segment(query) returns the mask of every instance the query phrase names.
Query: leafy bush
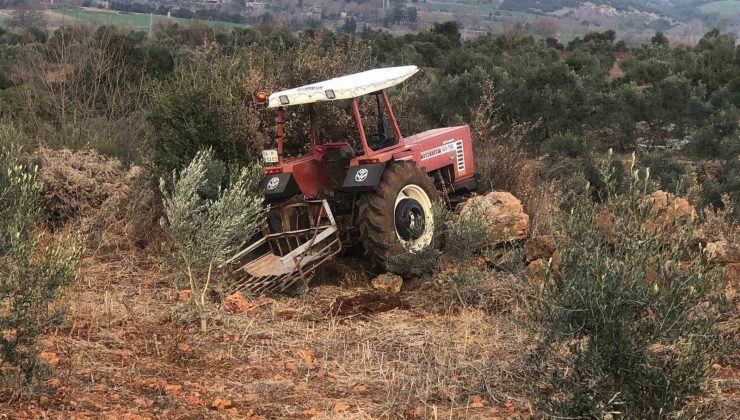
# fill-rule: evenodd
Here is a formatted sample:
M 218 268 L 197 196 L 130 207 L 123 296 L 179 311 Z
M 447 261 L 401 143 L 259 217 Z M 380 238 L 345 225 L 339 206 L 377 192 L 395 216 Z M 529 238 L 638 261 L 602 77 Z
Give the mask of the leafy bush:
M 445 240 L 445 254 L 459 260 L 464 260 L 470 258 L 488 245 L 490 241 L 488 233 L 485 227 L 485 218 L 480 209 L 476 206 L 462 216 L 455 214 L 451 214 L 446 225 Z
M 536 184 L 537 166 L 528 156 L 526 152 L 526 144 L 527 136 L 536 128 L 538 124 L 524 124 L 507 122 L 502 118 L 500 109 L 496 102 L 499 95 L 491 81 L 484 83 L 482 96 L 480 104 L 472 111 L 471 122 L 471 134 L 472 134 L 478 185 L 481 192 L 487 192 L 493 190 L 509 191 L 525 203 L 532 194 Z
M 703 205 L 708 205 L 718 209 L 724 208 L 723 196 L 725 196 L 734 204 L 735 216 L 736 220 L 740 220 L 740 156 L 733 156 L 723 163 L 722 168 L 723 178 L 722 183 L 710 178 L 705 181 L 703 185 L 702 196 Z
M 177 246 L 182 262 L 180 267 L 186 275 L 191 288 L 192 300 L 198 310 L 202 332 L 207 330 L 206 300 L 215 267 L 229 259 L 253 235 L 260 225 L 263 213 L 261 192 L 257 189 L 259 172 L 253 167 L 244 168 L 234 173 L 226 189 L 221 188 L 226 172 L 222 163 L 214 159 L 214 151 L 199 151 L 192 162 L 178 174 L 173 171 L 171 182 L 160 179 L 160 187 L 163 197 L 164 216 L 161 220 L 162 227 Z
M 47 42 L 29 44 L 19 51 L 14 65 L 20 77 L 13 81 L 18 85 L 7 108 L 2 110 L 31 137 L 50 148 L 93 148 L 104 154 L 113 154 L 130 161 L 140 156 L 139 132 L 142 124 L 140 113 L 145 97 L 145 69 L 149 66 L 143 50 L 146 37 L 131 31 L 109 27 L 102 27 L 93 32 L 89 27 L 65 26 L 54 32 Z
M 662 190 L 676 194 L 685 193 L 692 180 L 689 174 L 689 168 L 685 164 L 670 158 L 669 156 L 662 152 L 654 152 L 647 154 L 640 159 L 641 166 L 650 169 L 650 174 L 656 178 L 659 182 Z
M 429 247 L 416 252 L 398 252 L 392 253 L 386 257 L 385 262 L 387 271 L 403 276 L 419 277 L 419 278 L 433 274 L 438 270 L 438 262 L 441 252 L 437 249 L 433 247 Z
M 537 354 L 544 380 L 548 382 L 551 392 L 541 392 L 540 407 L 551 415 L 601 418 L 610 413 L 630 418 L 648 418 L 671 417 L 683 409 L 688 397 L 702 393 L 718 340 L 714 325 L 721 305 L 720 271 L 709 269 L 704 253 L 692 240 L 692 221 L 684 220 L 668 225 L 658 225 L 651 211 L 651 202 L 645 199 L 651 181 L 631 166 L 623 193 L 614 187 L 612 163 L 608 160 L 597 165 L 608 191 L 608 202 L 594 202 L 587 190 L 570 203 L 571 211 L 557 225 L 563 236 L 558 242 L 559 261 L 557 267 L 548 272 L 541 302 L 536 313 L 543 334 Z M 604 214 L 613 216 L 613 224 L 598 223 Z
M 41 376 L 43 366 L 38 359 L 37 338 L 50 327 L 59 324 L 63 317 L 63 308 L 52 305 L 63 287 L 73 281 L 81 254 L 81 249 L 74 240 L 67 240 L 65 245 L 42 247 L 40 237 L 33 231 L 39 219 L 39 200 L 42 189 L 36 168 L 22 163 L 20 149 L 12 145 L 10 133 L 4 130 L 0 134 L 0 138 L 5 145 L 0 148 L 0 221 L 0 284 L 0 348 L 2 360 L 0 365 L 10 365 L 12 369 L 2 369 L 1 376 L 28 383 Z
M 242 163 L 254 161 L 259 151 L 275 137 L 275 112 L 254 104 L 254 95 L 259 91 L 272 92 L 366 69 L 369 63 L 369 52 L 366 46 L 347 36 L 340 36 L 330 33 L 321 33 L 314 37 L 302 36 L 299 43 L 293 46 L 261 44 L 257 41 L 247 49 L 240 49 L 230 55 L 224 54 L 214 43 L 190 51 L 178 60 L 172 75 L 165 81 L 154 83 L 146 118 L 150 128 L 148 140 L 153 165 L 163 173 L 187 166 L 199 150 L 211 147 L 216 158 L 228 163 Z M 285 133 L 286 139 L 285 154 L 305 150 L 309 130 L 308 117 L 309 107 L 291 107 L 286 110 Z M 345 139 L 348 128 L 353 128 L 350 113 L 340 105 L 324 106 L 317 114 L 317 127 L 327 136 L 321 140 Z M 335 60 L 339 56 L 347 60 Z
M 577 135 L 571 132 L 567 132 L 563 133 L 557 133 L 546 141 L 545 148 L 548 154 L 552 156 L 565 156 L 575 158 L 583 156 L 587 151 L 585 138 L 583 136 Z
M 171 78 L 155 87 L 147 115 L 147 120 L 151 128 L 148 141 L 151 152 L 151 158 L 156 168 L 165 173 L 187 166 L 201 149 L 210 148 L 218 159 L 227 162 L 247 162 L 253 160 L 257 148 L 266 141 L 265 134 L 255 137 L 259 132 L 259 118 L 252 113 L 246 112 L 246 104 L 251 98 L 251 93 L 245 92 L 243 82 L 245 69 L 242 63 L 234 63 L 230 60 L 215 58 L 207 51 L 196 51 L 192 57 L 182 59 Z

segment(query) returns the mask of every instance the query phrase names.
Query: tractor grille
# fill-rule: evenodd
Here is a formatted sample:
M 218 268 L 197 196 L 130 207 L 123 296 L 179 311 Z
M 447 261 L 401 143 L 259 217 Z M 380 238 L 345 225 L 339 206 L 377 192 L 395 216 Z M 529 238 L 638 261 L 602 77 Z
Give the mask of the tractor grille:
M 459 140 L 455 143 L 456 157 L 456 161 L 458 172 L 463 173 L 465 172 L 465 164 L 463 144 L 463 140 Z

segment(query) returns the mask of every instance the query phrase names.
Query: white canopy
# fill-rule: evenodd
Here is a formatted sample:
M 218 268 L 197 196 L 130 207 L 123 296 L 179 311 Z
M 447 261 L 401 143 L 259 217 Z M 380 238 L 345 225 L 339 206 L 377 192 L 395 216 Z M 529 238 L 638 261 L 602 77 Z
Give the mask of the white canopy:
M 350 99 L 391 87 L 399 84 L 418 72 L 418 66 L 408 66 L 381 68 L 344 76 L 296 88 L 273 93 L 269 96 L 268 107 L 273 108 L 327 101 Z

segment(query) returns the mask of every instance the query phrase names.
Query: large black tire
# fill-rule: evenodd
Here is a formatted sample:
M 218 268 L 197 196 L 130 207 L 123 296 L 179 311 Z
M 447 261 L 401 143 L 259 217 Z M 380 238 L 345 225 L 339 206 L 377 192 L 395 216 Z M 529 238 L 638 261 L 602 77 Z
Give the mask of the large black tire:
M 372 192 L 364 193 L 358 201 L 358 223 L 360 238 L 365 250 L 365 254 L 373 263 L 382 264 L 389 253 L 404 252 L 417 252 L 430 246 L 439 246 L 438 234 L 441 221 L 434 221 L 434 212 L 431 206 L 424 205 L 424 217 L 425 233 L 420 238 L 402 242 L 401 235 L 397 230 L 396 219 L 397 201 L 406 197 L 406 191 L 427 196 L 429 203 L 437 203 L 439 194 L 434 185 L 432 178 L 413 162 L 392 162 L 387 167 L 376 190 Z M 418 201 L 425 201 L 422 196 Z M 399 195 L 403 190 L 405 195 Z M 431 225 L 431 234 L 429 230 Z

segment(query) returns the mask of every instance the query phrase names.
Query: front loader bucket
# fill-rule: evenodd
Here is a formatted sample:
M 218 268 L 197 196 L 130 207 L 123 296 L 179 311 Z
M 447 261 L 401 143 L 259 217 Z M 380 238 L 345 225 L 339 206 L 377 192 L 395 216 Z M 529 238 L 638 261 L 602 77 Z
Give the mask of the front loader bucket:
M 300 280 L 309 280 L 308 275 L 320 265 L 338 253 L 341 249 L 337 225 L 326 200 L 309 200 L 296 203 L 287 204 L 271 209 L 268 219 L 279 223 L 270 223 L 266 221 L 263 227 L 263 237 L 240 252 L 222 265 L 229 273 L 232 280 L 227 287 L 227 292 L 246 291 L 257 294 L 286 290 Z

